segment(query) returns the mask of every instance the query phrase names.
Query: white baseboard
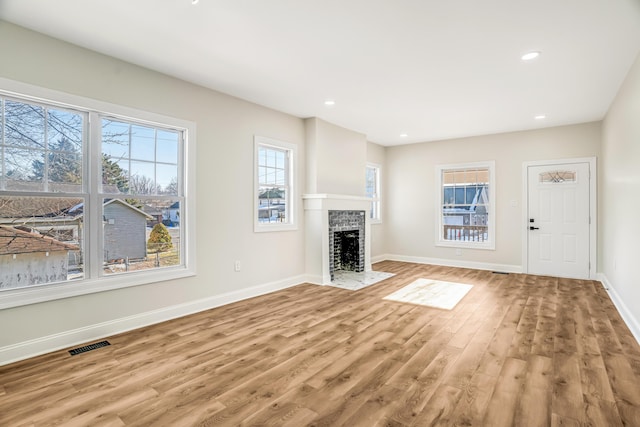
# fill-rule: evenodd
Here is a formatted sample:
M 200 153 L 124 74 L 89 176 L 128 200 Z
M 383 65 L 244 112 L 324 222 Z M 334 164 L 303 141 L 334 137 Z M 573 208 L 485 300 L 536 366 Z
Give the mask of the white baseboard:
M 385 261 L 385 260 L 437 265 L 442 266 L 465 268 L 473 269 L 494 271 L 512 273 L 521 273 L 523 268 L 519 265 L 499 264 L 447 259 L 422 257 L 411 256 L 391 254 L 385 254 L 376 257 L 376 262 Z M 374 262 L 372 258 L 372 263 Z
M 386 254 L 381 254 L 383 255 L 379 255 L 371 257 L 371 262 L 372 264 L 383 261 L 388 260 L 388 255 Z
M 323 277 L 320 275 L 316 275 L 308 274 L 301 277 L 304 279 L 303 282 L 306 283 L 319 285 L 323 285 Z
M 14 344 L 0 348 L 0 366 L 55 351 L 85 343 L 135 329 L 203 311 L 231 303 L 281 290 L 306 282 L 306 276 L 301 275 L 287 279 L 268 283 L 244 289 L 159 309 L 92 325 Z
M 598 280 L 600 280 L 617 309 L 623 320 L 638 343 L 640 344 L 640 323 L 627 306 L 624 301 L 618 293 L 613 285 L 603 273 L 598 273 Z

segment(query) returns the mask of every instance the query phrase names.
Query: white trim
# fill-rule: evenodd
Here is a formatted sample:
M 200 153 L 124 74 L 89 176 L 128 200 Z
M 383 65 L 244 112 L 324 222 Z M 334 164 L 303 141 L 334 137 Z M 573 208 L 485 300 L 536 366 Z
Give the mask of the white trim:
M 321 275 L 316 275 L 308 274 L 304 276 L 304 283 L 307 283 L 317 285 L 323 285 L 323 276 Z
M 440 247 L 450 247 L 489 250 L 495 250 L 496 238 L 496 199 L 495 160 L 484 161 L 453 164 L 443 164 L 435 166 L 435 181 L 437 190 L 435 192 L 436 206 L 438 210 L 435 225 L 436 229 L 435 236 L 435 246 Z M 489 206 L 490 206 L 488 230 L 488 240 L 485 242 L 451 241 L 443 239 L 442 209 L 443 205 L 443 194 L 442 171 L 452 169 L 457 170 L 472 169 L 475 168 L 489 168 Z
M 480 262 L 456 260 L 439 258 L 422 257 L 393 254 L 384 254 L 384 255 L 375 256 L 376 262 L 387 261 L 385 260 L 396 261 L 443 266 L 474 269 L 510 273 L 522 273 L 521 265 L 501 264 Z
M 184 267 L 160 269 L 141 272 L 119 274 L 107 277 L 99 274 L 101 263 L 96 250 L 89 250 L 87 254 L 90 258 L 92 270 L 85 273 L 94 278 L 58 283 L 51 283 L 15 289 L 0 290 L 0 309 L 25 305 L 75 296 L 196 275 L 195 191 L 196 165 L 196 123 L 185 120 L 66 93 L 0 77 L 0 94 L 19 98 L 28 101 L 77 110 L 88 113 L 90 131 L 99 136 L 100 123 L 97 116 L 106 116 L 159 127 L 181 129 L 184 133 L 184 153 L 180 160 L 180 167 L 183 172 L 184 188 L 183 195 L 186 202 L 184 208 L 186 219 L 181 225 L 184 229 Z M 99 194 L 96 185 L 89 190 L 88 198 L 92 198 L 90 215 L 86 219 L 90 235 L 89 239 L 101 247 L 101 235 L 91 218 L 98 218 L 97 210 L 102 208 L 102 204 L 97 202 Z M 99 157 L 92 152 L 95 148 L 87 141 L 87 150 L 90 160 L 89 168 L 83 173 L 95 175 L 95 171 L 99 169 Z M 46 196 L 59 196 L 55 192 Z M 84 192 L 76 197 L 86 197 Z
M 115 118 L 130 120 L 163 127 L 172 126 L 182 129 L 188 129 L 195 126 L 194 122 L 124 106 L 77 95 L 67 93 L 0 77 L 0 93 L 36 102 L 64 108 L 70 108 L 86 112 L 95 112 Z
M 13 289 L 8 289 L 0 291 L 0 310 L 8 308 L 50 301 L 99 292 L 116 290 L 117 289 L 195 276 L 195 270 L 184 268 L 167 268 L 158 269 L 105 276 L 99 278 L 38 285 Z
M 364 243 L 365 247 L 364 268 L 365 272 L 371 271 L 370 251 L 371 245 L 371 226 L 367 216 L 371 205 L 370 198 L 359 196 L 324 194 L 303 194 L 302 198 L 305 214 L 305 246 L 306 272 L 312 283 L 321 284 L 327 284 L 331 283 L 329 252 L 329 227 L 328 212 L 334 210 L 352 210 L 365 212 L 365 234 Z
M 627 306 L 624 301 L 617 292 L 604 273 L 598 273 L 597 277 L 609 295 L 617 310 L 625 323 L 636 340 L 640 345 L 640 321 L 634 316 L 632 312 Z
M 522 236 L 521 240 L 522 244 L 522 272 L 529 275 L 528 256 L 528 228 L 529 224 L 528 220 L 529 216 L 528 208 L 529 197 L 528 168 L 531 166 L 541 166 L 561 164 L 569 164 L 588 163 L 590 173 L 589 188 L 590 220 L 589 233 L 589 278 L 593 280 L 596 276 L 597 258 L 597 163 L 595 157 L 585 157 L 581 158 L 559 159 L 543 161 L 529 161 L 523 162 L 522 175 L 522 192 L 523 196 L 522 207 Z
M 192 314 L 239 301 L 281 290 L 304 283 L 306 276 L 301 275 L 278 281 L 263 284 L 240 290 L 146 312 L 59 333 L 2 347 L 0 347 L 0 366 L 44 354 L 82 344 L 139 328 Z
M 333 194 L 321 193 L 312 193 L 308 194 L 303 194 L 302 197 L 305 200 L 314 200 L 333 199 L 338 200 L 359 201 L 365 201 L 369 202 L 371 199 L 367 197 L 360 196 L 344 195 Z
M 384 261 L 389 259 L 387 254 L 381 254 L 383 255 L 378 255 L 371 258 L 371 262 L 372 264 Z
M 297 165 L 297 145 L 270 138 L 254 135 L 254 160 L 253 164 L 254 182 L 254 201 L 253 206 L 254 232 L 292 231 L 298 229 L 296 214 L 297 186 L 297 178 L 298 174 Z M 286 150 L 289 156 L 288 160 L 287 169 L 288 191 L 286 203 L 287 223 L 259 223 L 259 185 L 258 162 L 258 152 L 260 146 L 270 146 L 282 150 Z

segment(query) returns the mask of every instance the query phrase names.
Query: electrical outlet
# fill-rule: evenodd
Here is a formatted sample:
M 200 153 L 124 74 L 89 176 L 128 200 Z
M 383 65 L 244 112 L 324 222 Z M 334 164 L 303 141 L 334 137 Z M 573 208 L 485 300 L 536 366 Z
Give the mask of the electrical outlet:
M 458 248 L 458 249 L 455 250 L 455 255 L 457 256 L 461 256 L 462 254 L 462 250 Z
M 234 270 L 237 272 L 241 271 L 241 262 L 238 260 L 236 260 L 234 264 Z

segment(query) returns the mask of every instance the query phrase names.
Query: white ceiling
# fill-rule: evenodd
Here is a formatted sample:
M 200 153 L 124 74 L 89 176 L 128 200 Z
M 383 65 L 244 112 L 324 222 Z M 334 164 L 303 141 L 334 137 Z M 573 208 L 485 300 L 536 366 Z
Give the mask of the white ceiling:
M 0 0 L 0 18 L 69 42 L 303 118 L 314 116 L 367 135 L 369 140 L 385 145 L 393 145 L 601 120 L 640 50 L 640 0 L 213 0 L 201 0 L 195 5 L 189 0 Z M 528 64 L 520 60 L 521 55 L 532 50 L 540 50 L 543 55 Z M 327 98 L 337 102 L 332 108 L 323 104 Z M 545 120 L 533 120 L 537 114 L 547 114 Z

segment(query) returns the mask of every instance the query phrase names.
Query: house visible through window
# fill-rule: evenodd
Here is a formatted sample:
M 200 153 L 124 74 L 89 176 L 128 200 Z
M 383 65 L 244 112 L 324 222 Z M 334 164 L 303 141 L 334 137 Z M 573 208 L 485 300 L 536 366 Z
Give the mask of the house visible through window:
M 283 142 L 256 136 L 255 142 L 256 181 L 255 231 L 264 231 L 290 229 L 294 227 L 294 222 L 292 205 L 293 195 L 293 186 L 292 167 L 294 163 L 294 146 Z
M 111 117 L 89 109 L 71 108 L 25 98 L 4 96 L 0 94 L 0 291 L 49 284 L 99 279 L 108 275 L 153 270 L 168 267 L 186 267 L 182 249 L 185 241 L 183 211 L 185 206 L 183 157 L 185 142 L 185 129 Z M 91 132 L 91 122 L 99 124 L 100 132 Z
M 439 189 L 439 200 L 440 214 L 438 218 L 438 244 L 447 246 L 461 246 L 491 249 L 495 248 L 495 223 L 494 180 L 493 162 L 469 164 L 437 167 L 437 177 Z
M 366 177 L 365 181 L 366 185 L 365 190 L 366 197 L 371 199 L 370 219 L 374 222 L 378 222 L 381 220 L 380 207 L 380 166 L 372 164 L 368 164 L 366 167 Z
M 103 228 L 104 259 L 108 266 L 104 273 L 124 272 L 134 268 L 138 270 L 181 264 L 179 244 L 180 234 L 180 216 L 179 155 L 182 142 L 182 132 L 107 118 L 102 118 L 102 172 L 101 189 L 102 213 L 106 223 Z M 162 219 L 157 215 L 161 213 Z

